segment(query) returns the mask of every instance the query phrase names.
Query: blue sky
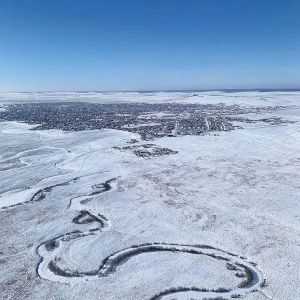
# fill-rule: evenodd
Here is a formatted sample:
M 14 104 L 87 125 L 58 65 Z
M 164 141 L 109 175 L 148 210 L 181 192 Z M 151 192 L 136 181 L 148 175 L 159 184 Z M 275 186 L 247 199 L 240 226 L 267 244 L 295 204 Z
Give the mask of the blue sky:
M 134 1 L 96 0 L 0 0 L 0 91 L 51 91 L 126 90 L 210 89 L 239 88 L 300 88 L 300 0 L 138 0 Z

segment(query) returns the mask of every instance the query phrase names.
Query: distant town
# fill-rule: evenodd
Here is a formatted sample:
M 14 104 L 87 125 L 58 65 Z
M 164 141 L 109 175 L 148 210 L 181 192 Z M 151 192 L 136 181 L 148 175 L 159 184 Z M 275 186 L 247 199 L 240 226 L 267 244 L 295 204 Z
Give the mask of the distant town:
M 229 131 L 240 126 L 234 125 L 234 121 L 251 123 L 259 121 L 271 124 L 278 124 L 284 122 L 280 118 L 276 118 L 256 120 L 251 120 L 240 116 L 249 113 L 259 113 L 272 112 L 283 107 L 244 107 L 236 105 L 214 104 L 193 104 L 171 103 L 147 104 L 149 103 L 119 103 L 107 104 L 54 102 L 56 103 L 37 103 L 15 104 L 5 106 L 5 110 L 0 111 L 0 121 L 20 121 L 32 124 L 37 124 L 36 129 L 60 129 L 66 131 L 76 131 L 107 128 L 112 129 L 123 130 L 139 134 L 142 140 L 152 140 L 156 138 L 167 136 L 196 135 L 202 135 L 209 132 L 224 131 Z

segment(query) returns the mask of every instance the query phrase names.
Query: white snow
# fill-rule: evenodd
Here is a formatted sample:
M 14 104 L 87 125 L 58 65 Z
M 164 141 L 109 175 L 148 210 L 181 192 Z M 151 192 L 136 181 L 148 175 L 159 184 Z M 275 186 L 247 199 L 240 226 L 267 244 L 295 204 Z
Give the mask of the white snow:
M 0 122 L 0 174 L 0 202 L 1 210 L 0 263 L 0 299 L 65 299 L 146 300 L 171 288 L 205 288 L 211 291 L 179 291 L 156 299 L 201 299 L 220 296 L 229 299 L 234 294 L 241 294 L 246 300 L 287 299 L 300 300 L 299 272 L 300 268 L 300 188 L 299 183 L 300 109 L 292 107 L 274 112 L 277 116 L 298 122 L 281 125 L 241 124 L 245 128 L 227 132 L 221 132 L 217 135 L 166 137 L 152 141 L 157 145 L 175 150 L 177 154 L 155 157 L 147 160 L 114 148 L 127 146 L 131 139 L 140 137 L 127 131 L 99 130 L 66 133 L 57 130 L 31 131 L 32 125 L 14 122 Z M 202 93 L 87 93 L 1 94 L 2 102 L 17 101 L 59 100 L 68 101 L 147 101 L 217 103 L 237 103 L 242 105 L 299 106 L 300 92 L 238 93 L 206 92 Z M 245 274 L 245 266 L 254 275 L 251 284 L 239 287 L 244 278 L 237 277 L 236 273 Z M 88 223 L 77 223 L 73 220 L 84 212 L 101 219 L 103 223 L 91 218 Z M 108 273 L 112 262 L 126 254 L 127 258 L 121 261 Z M 48 267 L 52 261 L 57 269 L 74 275 L 69 277 Z M 30 201 L 39 190 L 45 194 L 38 202 Z M 241 268 L 237 271 L 227 269 L 228 262 Z M 111 179 L 110 190 L 105 191 L 102 184 Z M 220 288 L 230 289 L 230 292 L 218 293 L 211 290 Z M 260 287 L 265 279 L 268 286 Z M 265 117 L 262 113 L 257 118 Z
M 83 102 L 104 103 L 121 102 L 125 103 L 136 102 L 159 103 L 177 102 L 186 103 L 200 103 L 204 104 L 209 103 L 214 104 L 223 103 L 230 104 L 267 106 L 282 105 L 299 105 L 300 97 L 300 91 L 280 91 L 258 92 L 254 91 L 238 92 L 231 92 L 231 93 L 215 91 L 209 91 L 207 92 L 153 92 L 149 93 L 135 92 L 110 92 L 106 93 L 102 92 L 57 92 L 23 93 L 0 93 L 0 103 L 4 104 L 13 103 L 46 102 L 56 101 L 63 102 Z

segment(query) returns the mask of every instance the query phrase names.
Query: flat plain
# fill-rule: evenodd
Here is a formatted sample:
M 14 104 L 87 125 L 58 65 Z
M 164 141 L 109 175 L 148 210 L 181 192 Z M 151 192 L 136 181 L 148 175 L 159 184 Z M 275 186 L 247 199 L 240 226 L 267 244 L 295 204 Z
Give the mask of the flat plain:
M 300 92 L 181 92 L 175 93 L 84 93 L 0 94 L 0 222 L 1 226 L 0 247 L 0 299 L 92 299 L 118 300 L 225 299 L 242 298 L 248 300 L 283 299 L 300 300 L 300 201 L 299 147 L 300 143 Z

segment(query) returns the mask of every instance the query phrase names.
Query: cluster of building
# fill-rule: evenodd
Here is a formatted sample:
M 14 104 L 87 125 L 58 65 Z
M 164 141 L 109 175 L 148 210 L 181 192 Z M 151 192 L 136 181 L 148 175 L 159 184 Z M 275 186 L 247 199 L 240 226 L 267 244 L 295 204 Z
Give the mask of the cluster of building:
M 113 147 L 116 149 L 123 151 L 129 151 L 133 153 L 137 156 L 139 157 L 146 158 L 154 157 L 179 153 L 176 151 L 172 150 L 168 148 L 157 146 L 159 145 L 151 144 L 141 144 L 143 145 L 139 145 L 120 147 Z
M 231 116 L 239 114 L 243 114 L 252 112 L 256 113 L 262 111 L 271 111 L 275 108 L 267 107 L 255 107 L 247 108 L 236 105 L 214 104 L 198 104 L 164 103 L 153 104 L 145 103 L 120 103 L 106 104 L 84 103 L 32 103 L 7 105 L 5 110 L 0 112 L 0 121 L 21 121 L 32 124 L 39 124 L 36 129 L 60 129 L 68 131 L 73 131 L 108 128 L 128 131 L 140 134 L 142 140 L 152 140 L 159 137 L 167 136 L 190 135 L 200 135 L 212 131 L 224 131 L 233 130 L 235 126 L 233 124 Z
M 258 122 L 266 123 L 272 125 L 277 125 L 291 123 L 295 123 L 295 121 L 294 121 L 283 119 L 280 117 L 273 117 L 267 118 L 253 119 L 241 117 L 228 117 L 227 119 L 231 121 L 235 121 L 245 123 L 260 123 Z

